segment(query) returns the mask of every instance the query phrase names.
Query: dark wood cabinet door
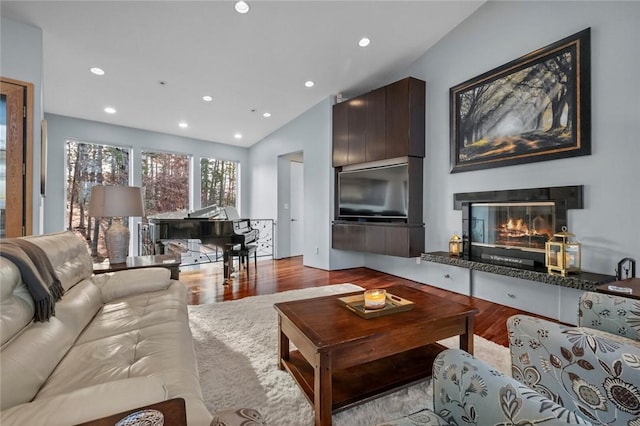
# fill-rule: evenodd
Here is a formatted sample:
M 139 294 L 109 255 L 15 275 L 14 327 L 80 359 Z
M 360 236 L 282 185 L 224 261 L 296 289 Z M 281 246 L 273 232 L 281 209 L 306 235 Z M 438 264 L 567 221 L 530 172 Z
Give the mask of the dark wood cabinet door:
M 337 167 L 408 156 L 425 157 L 425 82 L 410 77 L 333 106 L 333 166 Z
M 386 95 L 386 89 L 383 87 L 367 93 L 367 116 L 366 139 L 366 162 L 381 160 L 386 158 L 385 138 L 386 118 L 386 107 L 385 103 Z
M 362 225 L 342 224 L 334 224 L 332 227 L 332 248 L 337 249 L 356 251 L 366 251 L 366 227 Z
M 425 115 L 426 111 L 426 85 L 425 81 L 420 80 L 413 78 L 409 78 L 409 88 L 408 111 L 410 123 L 409 125 L 408 156 L 425 157 L 425 135 L 426 131 L 425 126 L 426 119 Z
M 366 231 L 366 248 L 367 252 L 375 253 L 380 254 L 386 254 L 386 226 L 365 225 Z
M 406 227 L 390 226 L 386 228 L 386 254 L 390 256 L 405 257 L 419 257 L 424 251 L 425 242 L 423 226 L 410 226 Z
M 366 252 L 398 257 L 419 257 L 424 250 L 425 243 L 424 232 L 424 226 L 411 226 L 396 224 L 387 225 L 383 224 L 360 223 L 356 224 L 346 223 L 334 223 L 332 227 L 332 248 L 343 250 Z
M 407 78 L 386 86 L 386 127 L 385 136 L 386 158 L 393 158 L 407 156 L 425 157 L 425 82 L 412 78 Z
M 407 100 L 409 92 L 409 81 L 405 79 L 386 86 L 386 117 L 385 142 L 386 158 L 394 158 L 408 155 L 409 119 Z
M 386 254 L 390 256 L 405 257 L 409 257 L 409 233 L 407 227 L 394 227 L 390 226 L 385 228 L 386 236 Z
M 333 105 L 333 132 L 332 136 L 333 142 L 333 160 L 332 162 L 334 167 L 340 167 L 348 164 L 349 139 L 348 120 L 349 106 L 347 102 L 346 102 Z
M 366 96 L 361 96 L 347 101 L 349 109 L 348 116 L 348 164 L 356 164 L 365 162 L 367 118 L 367 107 Z

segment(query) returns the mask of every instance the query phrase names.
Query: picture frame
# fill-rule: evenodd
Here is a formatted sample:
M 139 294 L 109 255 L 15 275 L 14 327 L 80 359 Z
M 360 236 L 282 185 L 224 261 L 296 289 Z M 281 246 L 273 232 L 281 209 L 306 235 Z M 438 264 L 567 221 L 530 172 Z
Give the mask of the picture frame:
M 591 115 L 590 28 L 588 28 L 464 82 L 450 89 L 450 151 L 451 173 L 530 163 L 591 154 Z

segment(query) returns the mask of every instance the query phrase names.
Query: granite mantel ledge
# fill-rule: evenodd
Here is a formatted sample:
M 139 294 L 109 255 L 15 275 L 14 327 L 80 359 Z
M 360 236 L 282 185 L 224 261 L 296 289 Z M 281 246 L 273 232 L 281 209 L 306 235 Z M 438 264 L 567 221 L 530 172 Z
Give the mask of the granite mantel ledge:
M 615 281 L 615 276 L 584 272 L 579 274 L 564 276 L 549 273 L 541 271 L 522 269 L 503 265 L 488 263 L 457 257 L 450 256 L 445 252 L 433 252 L 429 253 L 422 253 L 421 260 L 444 264 L 501 275 L 516 278 L 544 283 L 559 286 L 589 291 L 595 291 L 595 287 L 600 284 Z

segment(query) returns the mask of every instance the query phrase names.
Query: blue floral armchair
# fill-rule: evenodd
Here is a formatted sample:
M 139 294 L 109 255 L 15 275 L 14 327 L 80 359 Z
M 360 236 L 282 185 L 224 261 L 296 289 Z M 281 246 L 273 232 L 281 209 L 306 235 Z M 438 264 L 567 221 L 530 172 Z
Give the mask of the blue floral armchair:
M 565 408 L 564 416 L 573 413 L 570 417 L 578 416 L 594 425 L 615 425 L 640 426 L 640 349 L 632 344 L 622 342 L 617 336 L 583 327 L 571 327 L 524 315 L 515 315 L 507 321 L 512 362 L 512 377 Z
M 590 424 L 532 389 L 494 369 L 466 352 L 458 349 L 447 349 L 438 355 L 433 365 L 433 410 L 424 410 L 409 416 L 379 425 L 380 426 L 451 425 L 501 426 L 520 425 L 547 425 Z
M 584 292 L 581 296 L 579 301 L 578 320 L 578 325 L 584 327 L 600 330 L 619 335 L 633 340 L 640 341 L 640 300 L 625 297 L 593 292 Z

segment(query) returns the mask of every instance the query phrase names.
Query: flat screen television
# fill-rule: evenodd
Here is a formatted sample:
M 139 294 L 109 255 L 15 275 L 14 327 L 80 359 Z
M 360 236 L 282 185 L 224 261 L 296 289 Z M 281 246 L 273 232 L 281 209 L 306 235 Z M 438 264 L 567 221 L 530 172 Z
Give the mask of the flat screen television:
M 355 170 L 340 171 L 338 175 L 338 198 L 339 218 L 347 219 L 351 218 L 390 219 L 407 219 L 408 213 L 409 176 L 407 163 Z

